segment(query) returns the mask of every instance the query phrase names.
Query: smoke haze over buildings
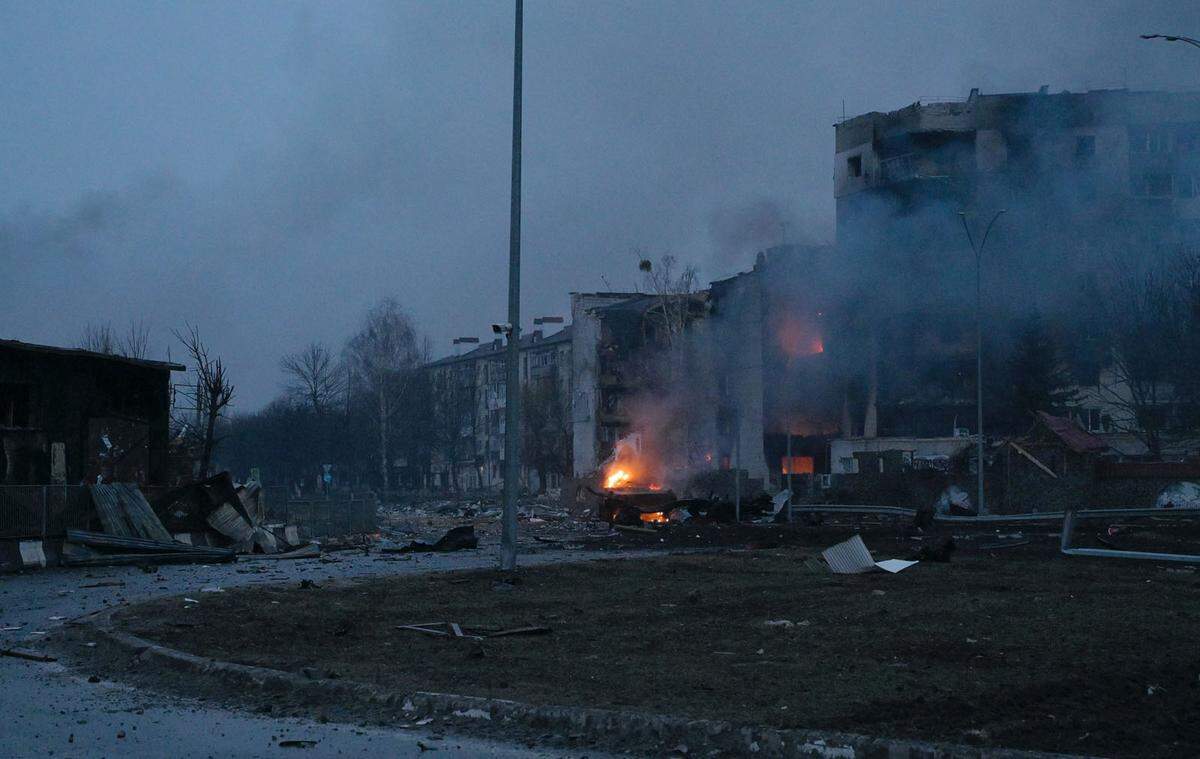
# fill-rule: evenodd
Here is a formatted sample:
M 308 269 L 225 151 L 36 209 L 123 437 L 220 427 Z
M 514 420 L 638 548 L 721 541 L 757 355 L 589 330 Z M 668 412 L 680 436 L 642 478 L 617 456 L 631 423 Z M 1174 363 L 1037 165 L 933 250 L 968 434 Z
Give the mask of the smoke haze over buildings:
M 279 388 L 277 357 L 316 339 L 339 345 L 379 297 L 396 296 L 441 353 L 454 335 L 483 335 L 503 311 L 507 238 L 511 48 L 510 3 L 258 3 L 75 5 L 8 3 L 0 8 L 0 167 L 6 180 L 0 188 L 0 337 L 70 345 L 89 321 L 145 319 L 153 328 L 151 353 L 165 356 L 171 329 L 189 319 L 204 329 L 238 381 L 243 410 L 263 405 Z M 1200 7 L 1185 2 L 844 4 L 830 3 L 528 3 L 526 10 L 524 314 L 567 314 L 567 291 L 631 286 L 638 277 L 630 249 L 673 253 L 715 280 L 751 266 L 755 250 L 780 242 L 833 242 L 832 124 L 845 115 L 898 108 L 920 98 L 1038 89 L 1195 89 L 1200 87 L 1200 51 L 1137 39 L 1139 32 L 1200 32 Z

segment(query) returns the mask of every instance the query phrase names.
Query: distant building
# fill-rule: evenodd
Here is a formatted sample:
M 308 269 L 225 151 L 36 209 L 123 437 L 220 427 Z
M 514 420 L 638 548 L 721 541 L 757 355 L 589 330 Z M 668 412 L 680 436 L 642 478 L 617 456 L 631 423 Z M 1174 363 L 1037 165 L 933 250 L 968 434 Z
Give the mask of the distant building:
M 838 257 L 857 283 L 847 298 L 860 304 L 865 329 L 860 353 L 869 356 L 858 383 L 867 390 L 848 401 L 847 437 L 884 435 L 937 436 L 954 427 L 975 431 L 972 366 L 962 358 L 974 354 L 974 259 L 958 212 L 966 211 L 977 242 L 996 211 L 1007 211 L 993 230 L 983 257 L 983 299 L 985 314 L 1017 314 L 1061 305 L 1064 295 L 1097 273 L 1166 258 L 1181 248 L 1200 245 L 1200 94 L 1114 90 L 1051 93 L 1044 87 L 1036 92 L 987 95 L 974 90 L 962 101 L 913 104 L 895 111 L 863 114 L 835 124 L 835 185 Z M 1087 428 L 1100 432 L 1110 410 L 1092 396 L 1080 413 Z
M 72 484 L 95 483 L 97 479 L 145 484 L 169 484 L 168 450 L 170 433 L 171 372 L 186 370 L 180 365 L 0 339 L 0 484 Z
M 435 424 L 439 444 L 435 448 L 427 484 L 430 488 L 467 490 L 497 488 L 503 485 L 504 463 L 506 388 L 505 368 L 506 348 L 504 340 L 496 339 L 461 355 L 444 357 L 427 365 L 433 393 Z M 546 383 L 557 390 L 546 397 L 560 399 L 566 408 L 571 396 L 571 362 L 572 328 L 567 327 L 547 337 L 539 329 L 521 336 L 520 379 L 523 388 Z M 560 475 L 551 475 L 546 483 L 540 483 L 536 469 L 523 460 L 522 473 L 523 484 L 531 490 L 560 486 Z

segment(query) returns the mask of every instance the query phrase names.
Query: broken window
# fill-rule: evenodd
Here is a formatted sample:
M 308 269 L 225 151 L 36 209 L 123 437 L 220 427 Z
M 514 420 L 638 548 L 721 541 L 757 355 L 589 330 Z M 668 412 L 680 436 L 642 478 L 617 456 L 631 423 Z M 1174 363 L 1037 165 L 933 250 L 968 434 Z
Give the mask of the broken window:
M 10 383 L 0 383 L 0 427 L 30 427 L 30 386 L 26 384 Z
M 1168 174 L 1159 174 L 1146 174 L 1145 181 L 1146 195 L 1152 197 L 1170 197 L 1173 193 L 1172 175 Z
M 1171 142 L 1169 133 L 1162 129 L 1142 128 L 1131 128 L 1130 133 L 1130 151 L 1137 153 L 1162 153 L 1169 152 Z
M 1196 196 L 1196 177 L 1192 175 L 1177 175 L 1175 179 L 1176 193 L 1179 198 L 1192 198 Z
M 847 158 L 847 165 L 848 175 L 851 177 L 862 177 L 862 155 L 856 155 Z
M 1076 159 L 1085 159 L 1094 156 L 1095 152 L 1095 135 L 1083 135 L 1076 137 L 1075 152 Z
M 789 460 L 786 456 L 781 459 L 781 473 L 785 475 L 792 474 L 810 475 L 814 473 L 814 460 L 812 456 L 794 456 Z

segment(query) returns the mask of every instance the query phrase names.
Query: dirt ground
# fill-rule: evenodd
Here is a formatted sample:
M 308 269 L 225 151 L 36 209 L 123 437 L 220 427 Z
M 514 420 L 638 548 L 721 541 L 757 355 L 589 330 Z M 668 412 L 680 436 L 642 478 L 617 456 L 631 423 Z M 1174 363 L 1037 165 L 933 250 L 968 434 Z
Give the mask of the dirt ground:
M 209 595 L 187 609 L 178 597 L 131 608 L 121 618 L 132 632 L 181 649 L 236 662 L 378 683 L 399 690 L 435 690 L 534 702 L 634 709 L 785 727 L 824 728 L 875 735 L 1116 756 L 1200 756 L 1200 649 L 1196 645 L 1200 608 L 1200 573 L 1187 566 L 1057 556 L 1048 531 L 1026 547 L 979 551 L 987 536 L 968 539 L 950 563 L 923 562 L 897 575 L 834 576 L 805 567 L 805 558 L 851 531 L 826 528 L 783 546 L 702 555 L 596 562 L 523 570 L 514 586 L 489 571 L 460 572 L 309 588 L 256 588 Z M 398 629 L 397 625 L 435 621 L 491 629 L 545 624 L 551 634 L 470 641 L 438 638 Z M 904 556 L 918 544 L 891 531 L 863 535 L 877 559 Z

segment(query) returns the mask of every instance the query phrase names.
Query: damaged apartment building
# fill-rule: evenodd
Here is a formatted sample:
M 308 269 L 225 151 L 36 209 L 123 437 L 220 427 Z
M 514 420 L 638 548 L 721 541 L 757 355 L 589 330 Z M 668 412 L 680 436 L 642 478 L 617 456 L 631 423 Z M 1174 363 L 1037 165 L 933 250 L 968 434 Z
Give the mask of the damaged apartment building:
M 432 489 L 464 491 L 499 488 L 503 484 L 506 394 L 505 375 L 506 347 L 503 339 L 496 339 L 460 355 L 445 357 L 426 366 L 433 393 L 436 444 L 426 485 Z M 560 438 L 563 467 L 544 461 L 554 453 L 538 456 L 528 452 L 522 456 L 522 485 L 533 492 L 561 486 L 562 470 L 569 461 L 568 401 L 571 392 L 571 326 L 547 336 L 540 328 L 520 337 L 520 381 L 529 402 L 538 408 L 524 410 L 523 419 L 541 424 L 547 445 Z M 552 428 L 562 427 L 560 435 L 555 435 Z
M 752 269 L 688 295 L 678 336 L 663 328 L 663 295 L 611 292 L 572 294 L 572 413 L 574 476 L 587 477 L 602 467 L 619 442 L 636 434 L 640 453 L 671 487 L 700 471 L 738 468 L 764 483 L 783 484 L 788 474 L 802 476 L 797 490 L 830 488 L 833 476 L 857 473 L 860 465 L 940 469 L 970 446 L 975 430 L 975 265 L 959 212 L 964 212 L 977 242 L 995 211 L 1004 210 L 981 259 L 981 314 L 999 324 L 1039 309 L 1055 315 L 1071 308 L 1067 292 L 1108 263 L 1200 243 L 1200 95 L 1117 90 L 1051 93 L 1045 88 L 1037 92 L 987 95 L 976 90 L 960 101 L 915 104 L 897 111 L 869 113 L 835 124 L 836 245 L 781 246 L 761 252 Z M 1103 428 L 1114 413 L 1090 389 L 1105 381 L 1103 363 L 1073 374 L 1079 384 L 1076 402 L 1062 412 L 1120 452 L 1119 433 Z
M 709 472 L 737 469 L 758 485 L 781 482 L 786 474 L 812 475 L 825 465 L 826 437 L 836 429 L 838 406 L 831 392 L 826 358 L 822 274 L 832 263 L 832 249 L 825 246 L 781 246 L 759 253 L 753 270 L 719 281 L 698 292 L 675 294 L 615 293 L 572 293 L 574 475 L 583 478 L 598 470 L 612 454 L 619 441 L 636 436 L 644 477 L 686 492 L 689 482 Z
M 857 377 L 830 466 L 833 474 L 857 472 L 861 455 L 896 449 L 910 459 L 936 461 L 963 451 L 975 433 L 974 373 L 974 259 L 959 212 L 964 211 L 977 245 L 987 223 L 1002 210 L 980 262 L 985 336 L 1007 318 L 1032 311 L 1059 314 L 1070 309 L 1072 291 L 1099 271 L 1134 267 L 1200 244 L 1200 94 L 1114 90 L 1051 93 L 1045 86 L 1036 92 L 988 95 L 975 89 L 962 101 L 914 104 L 896 111 L 866 113 L 835 125 L 835 186 L 838 256 L 857 275 L 846 295 L 861 305 Z M 1122 394 L 1101 359 L 1089 368 L 1073 372 L 1079 384 L 1070 417 L 1126 454 L 1140 453 L 1130 435 L 1119 432 L 1112 400 Z

